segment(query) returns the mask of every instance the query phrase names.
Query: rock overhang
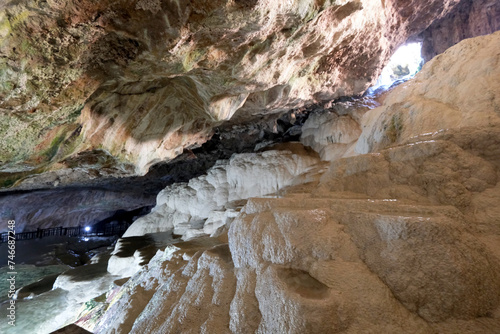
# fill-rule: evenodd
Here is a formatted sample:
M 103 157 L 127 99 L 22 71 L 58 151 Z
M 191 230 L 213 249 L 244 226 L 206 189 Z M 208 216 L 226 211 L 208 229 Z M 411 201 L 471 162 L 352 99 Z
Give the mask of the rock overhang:
M 372 84 L 392 52 L 409 38 L 420 33 L 436 20 L 450 12 L 460 0 L 434 1 L 301 1 L 283 3 L 266 0 L 254 1 L 118 1 L 40 2 L 26 0 L 3 5 L 1 20 L 2 34 L 1 51 L 4 56 L 0 61 L 4 80 L 1 91 L 2 131 L 6 149 L 0 158 L 3 162 L 27 162 L 32 165 L 51 164 L 75 153 L 96 148 L 104 149 L 121 161 L 135 164 L 135 173 L 144 174 L 153 163 L 172 159 L 185 149 L 198 146 L 212 136 L 212 129 L 226 122 L 245 123 L 260 115 L 280 112 L 313 102 L 361 94 Z M 80 134 L 72 137 L 73 123 L 83 126 Z

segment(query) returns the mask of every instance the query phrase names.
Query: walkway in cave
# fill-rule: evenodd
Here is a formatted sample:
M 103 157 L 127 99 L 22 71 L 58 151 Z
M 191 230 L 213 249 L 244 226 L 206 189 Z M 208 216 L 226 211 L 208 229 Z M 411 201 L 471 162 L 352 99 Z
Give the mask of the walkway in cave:
M 5 232 L 0 235 L 0 243 L 8 242 L 9 239 L 13 240 L 14 236 L 16 241 L 24 240 L 28 240 L 46 237 L 54 236 L 77 237 L 109 236 L 119 236 L 123 235 L 130 225 L 130 223 L 125 223 L 127 224 L 109 225 L 102 228 L 93 230 L 87 227 L 80 226 L 74 227 L 65 227 L 61 226 L 53 228 L 43 229 L 38 229 L 35 231 L 24 232 L 12 234 L 8 232 Z

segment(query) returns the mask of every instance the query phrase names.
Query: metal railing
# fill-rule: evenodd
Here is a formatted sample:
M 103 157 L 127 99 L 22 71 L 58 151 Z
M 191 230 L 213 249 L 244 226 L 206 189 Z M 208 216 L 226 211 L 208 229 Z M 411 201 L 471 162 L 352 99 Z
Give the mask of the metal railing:
M 131 224 L 126 224 L 114 225 L 110 225 L 99 228 L 92 228 L 89 232 L 83 226 L 71 227 L 59 227 L 44 229 L 38 229 L 34 231 L 15 233 L 16 240 L 27 240 L 53 236 L 79 237 L 96 236 L 111 236 L 115 235 L 120 236 L 124 233 Z M 9 238 L 9 232 L 0 233 L 0 243 L 7 242 Z M 10 233 L 11 237 L 12 233 Z

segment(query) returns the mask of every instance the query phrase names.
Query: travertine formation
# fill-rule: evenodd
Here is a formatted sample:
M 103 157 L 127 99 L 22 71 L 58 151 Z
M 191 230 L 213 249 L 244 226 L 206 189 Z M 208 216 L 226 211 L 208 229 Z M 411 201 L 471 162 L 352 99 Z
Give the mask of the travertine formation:
M 346 143 L 352 146 L 344 158 L 333 157 L 326 170 L 321 162 L 292 185 L 281 189 L 279 195 L 248 199 L 230 225 L 228 233 L 177 243 L 156 254 L 149 264 L 135 274 L 122 286 L 115 286 L 101 306 L 110 305 L 103 317 L 78 322 L 100 333 L 210 332 L 225 333 L 357 333 L 370 331 L 388 333 L 497 333 L 500 329 L 500 234 L 497 205 L 500 195 L 498 179 L 500 136 L 499 81 L 498 52 L 500 32 L 489 36 L 464 41 L 427 64 L 417 78 L 391 92 L 381 107 L 365 112 L 361 119 L 358 143 L 351 137 L 353 126 L 346 126 Z M 310 123 L 341 130 L 343 115 L 329 116 L 322 123 L 313 118 Z M 460 99 L 460 92 L 468 87 L 473 104 Z M 313 140 L 304 140 L 321 149 L 321 136 Z M 338 134 L 327 145 L 342 143 Z M 423 122 L 433 115 L 442 122 Z M 171 221 L 158 221 L 171 229 Z M 317 133 L 332 136 L 325 128 Z
M 271 150 L 260 153 L 251 153 L 234 155 L 229 161 L 222 160 L 209 170 L 207 174 L 190 180 L 188 183 L 178 183 L 166 188 L 158 194 L 156 207 L 151 213 L 135 221 L 124 234 L 109 262 L 108 269 L 110 273 L 124 275 L 132 275 L 144 261 L 141 249 L 144 245 L 140 243 L 137 251 L 129 252 L 127 256 L 120 254 L 120 250 L 124 247 L 121 243 L 134 237 L 139 237 L 147 234 L 164 232 L 173 233 L 182 237 L 187 240 L 200 236 L 209 235 L 216 236 L 226 229 L 238 214 L 245 200 L 252 197 L 269 195 L 278 197 L 282 188 L 307 181 L 307 176 L 302 176 L 312 171 L 319 160 L 314 152 L 309 152 L 300 145 L 296 144 L 284 144 L 281 151 Z
M 139 236 L 149 233 L 162 232 L 173 230 L 175 234 L 184 235 L 188 238 L 196 234 L 196 229 L 203 228 L 204 234 L 212 234 L 220 227 L 225 225 L 227 219 L 234 215 L 234 206 L 238 206 L 237 202 L 253 197 L 267 195 L 278 196 L 280 189 L 294 184 L 299 175 L 307 173 L 318 160 L 315 154 L 311 154 L 299 145 L 287 144 L 281 151 L 271 150 L 260 153 L 251 153 L 235 155 L 228 161 L 221 161 L 209 170 L 207 174 L 191 180 L 187 183 L 178 183 L 166 188 L 158 194 L 157 204 L 152 213 L 137 220 L 125 233 L 124 237 Z

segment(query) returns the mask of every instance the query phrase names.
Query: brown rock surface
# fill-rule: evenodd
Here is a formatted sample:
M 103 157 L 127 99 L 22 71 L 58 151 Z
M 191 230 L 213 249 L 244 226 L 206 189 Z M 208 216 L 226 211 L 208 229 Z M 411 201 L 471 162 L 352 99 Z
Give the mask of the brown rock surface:
M 242 122 L 257 114 L 274 112 L 312 101 L 362 93 L 373 80 L 396 47 L 450 11 L 459 0 L 435 1 L 311 1 L 280 2 L 264 0 L 256 1 L 110 1 L 46 1 L 25 0 L 8 2 L 0 7 L 1 97 L 0 137 L 5 139 L 0 159 L 3 163 L 27 160 L 33 165 L 60 159 L 76 151 L 101 147 L 123 160 L 134 163 L 138 172 L 145 172 L 152 162 L 172 158 L 185 148 L 204 142 L 214 126 L 228 120 Z M 83 125 L 82 131 L 75 133 L 76 123 Z
M 422 49 L 422 56 L 426 61 L 443 52 L 463 39 L 492 33 L 500 29 L 500 2 L 493 0 L 462 0 L 449 14 L 431 24 L 420 36 L 423 42 Z

